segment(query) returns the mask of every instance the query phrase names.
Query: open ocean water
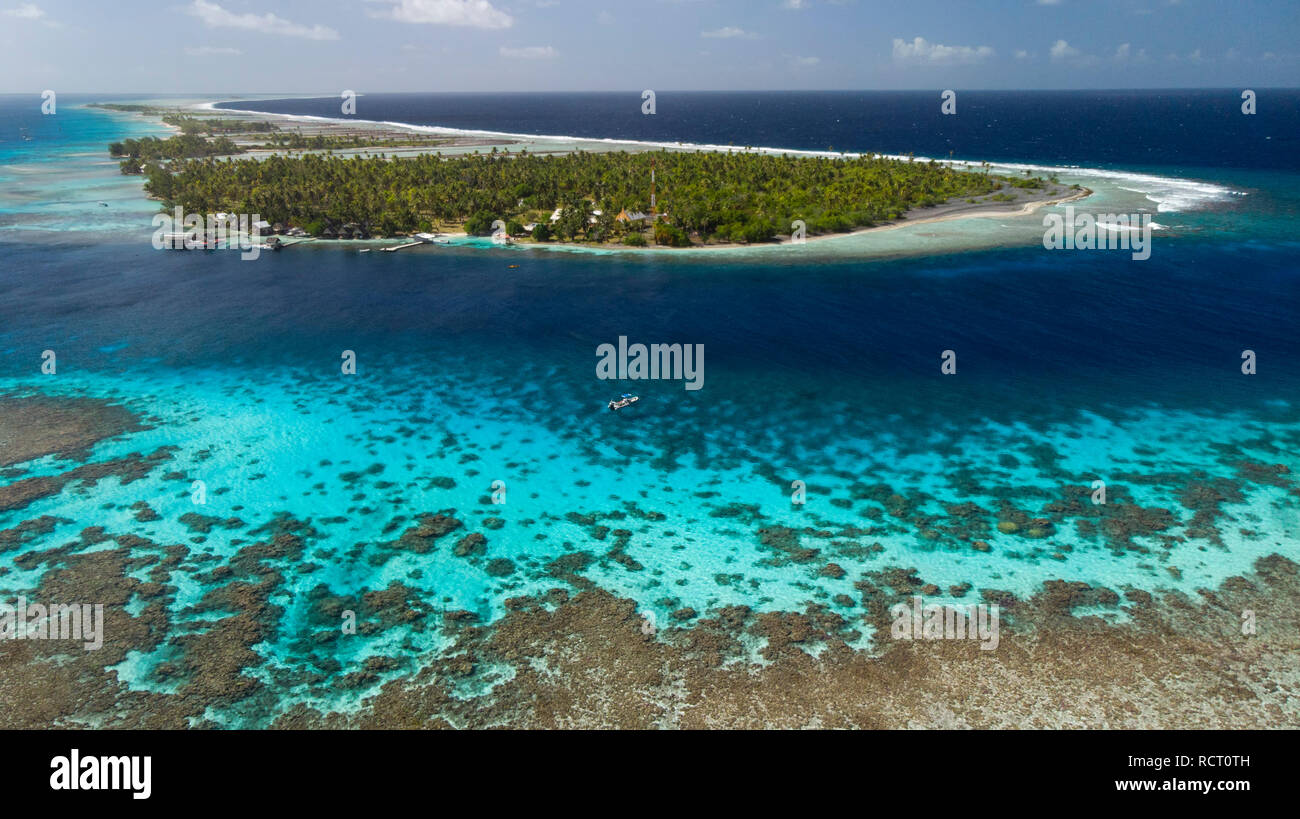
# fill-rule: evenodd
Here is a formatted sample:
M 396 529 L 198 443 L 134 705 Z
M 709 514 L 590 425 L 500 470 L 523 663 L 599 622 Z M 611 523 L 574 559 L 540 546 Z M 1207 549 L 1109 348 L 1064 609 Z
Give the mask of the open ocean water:
M 0 392 L 110 397 L 149 418 L 150 428 L 96 446 L 92 461 L 175 446 L 170 464 L 124 485 L 111 478 L 0 513 L 0 531 L 47 514 L 59 523 L 0 555 L 0 589 L 7 597 L 36 586 L 48 565 L 20 558 L 72 541 L 89 526 L 227 558 L 281 520 L 307 521 L 306 552 L 275 594 L 284 611 L 277 633 L 256 647 L 267 681 L 277 668 L 347 669 L 369 656 L 440 651 L 441 632 L 386 630 L 372 639 L 313 643 L 320 589 L 348 595 L 404 583 L 437 609 L 474 611 L 488 624 L 504 614 L 506 600 L 563 585 L 557 565 L 627 599 L 663 627 L 679 612 L 742 604 L 760 611 L 802 611 L 812 602 L 854 617 L 854 583 L 866 572 L 912 567 L 948 601 L 953 586 L 1034 595 L 1048 579 L 1078 580 L 1116 590 L 1211 589 L 1270 553 L 1300 559 L 1300 501 L 1292 478 L 1300 468 L 1300 245 L 1293 237 L 1300 201 L 1297 91 L 1261 91 L 1257 116 L 1242 116 L 1233 91 L 960 94 L 958 117 L 939 117 L 937 94 L 659 94 L 657 117 L 642 117 L 634 95 L 365 95 L 357 116 L 431 127 L 552 136 L 904 153 L 1048 168 L 1150 211 L 1161 226 L 1148 261 L 1117 251 L 1048 251 L 1033 240 L 894 258 L 858 258 L 851 238 L 771 251 L 587 254 L 464 246 L 387 254 L 308 245 L 241 263 L 236 253 L 156 253 L 138 180 L 115 178 L 102 143 L 149 130 L 142 120 L 63 105 L 57 118 L 34 116 L 39 99 L 0 100 Z M 704 345 L 704 385 L 598 380 L 596 347 L 628 341 Z M 227 725 L 264 724 L 297 701 L 346 711 L 383 681 L 368 688 L 282 683 L 275 710 L 230 709 L 208 716 Z M 134 688 L 166 690 L 153 671 L 175 653 L 169 645 L 124 660 L 116 670 Z M 436 512 L 463 524 L 424 554 L 391 545 Z M 201 571 L 174 571 L 178 618 L 217 582 Z M 242 103 L 269 112 L 331 117 L 335 99 Z M 52 457 L 17 465 L 0 482 L 58 473 L 68 465 Z M 604 403 L 627 389 L 643 396 L 631 409 L 611 414 Z M 993 219 L 971 219 L 952 230 L 1000 235 Z M 58 352 L 58 375 L 40 374 L 42 350 Z M 1093 480 L 1108 484 L 1107 506 L 1090 504 Z M 940 374 L 942 351 L 957 352 L 957 374 Z M 340 374 L 342 351 L 356 352 L 357 374 Z M 97 218 L 103 227 L 93 238 L 67 233 Z M 50 208 L 45 190 L 83 191 Z M 791 504 L 792 481 L 806 482 L 807 504 Z M 1255 351 L 1259 372 L 1242 374 L 1242 352 Z M 1042 236 L 1037 216 L 1012 235 Z M 208 489 L 203 507 L 190 498 L 194 480 Z M 871 652 L 874 635 L 866 628 L 854 645 Z M 505 503 L 493 503 L 493 482 L 504 482 Z M 469 532 L 486 538 L 455 549 Z M 140 520 L 141 499 L 157 518 Z

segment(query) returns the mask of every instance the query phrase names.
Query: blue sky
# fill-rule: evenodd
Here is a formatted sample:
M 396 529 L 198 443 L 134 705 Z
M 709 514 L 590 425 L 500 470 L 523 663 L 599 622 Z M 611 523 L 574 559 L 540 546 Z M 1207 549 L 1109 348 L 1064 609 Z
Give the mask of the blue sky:
M 0 92 L 119 92 L 208 94 L 415 91 L 573 90 L 928 89 L 1259 87 L 1300 85 L 1300 12 L 1293 0 L 945 0 L 639 0 L 630 3 L 581 0 L 32 0 L 0 0 Z

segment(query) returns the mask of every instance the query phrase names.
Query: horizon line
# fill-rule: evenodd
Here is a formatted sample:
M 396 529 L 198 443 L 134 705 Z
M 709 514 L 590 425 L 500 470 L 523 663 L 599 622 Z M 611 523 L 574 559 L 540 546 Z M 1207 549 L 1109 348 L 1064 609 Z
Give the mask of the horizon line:
M 1060 93 L 1166 91 L 1232 91 L 1246 88 L 1276 91 L 1300 91 L 1300 86 L 1223 86 L 1092 87 L 1088 88 L 975 88 L 956 86 L 944 87 L 892 88 L 690 89 L 653 89 L 658 94 L 729 94 L 790 93 L 918 93 L 940 91 L 950 88 L 966 92 L 991 93 Z M 307 98 L 326 98 L 338 96 L 339 91 L 286 91 L 200 92 L 112 91 L 84 91 L 75 90 L 57 92 L 63 95 L 88 96 L 104 95 L 203 98 L 256 96 L 261 97 L 280 95 Z M 642 89 L 621 89 L 549 90 L 542 91 L 492 90 L 357 91 L 356 96 L 387 94 L 419 95 L 424 94 L 466 95 L 483 94 L 514 95 L 600 94 L 641 93 Z M 0 97 L 41 95 L 41 91 L 0 91 Z

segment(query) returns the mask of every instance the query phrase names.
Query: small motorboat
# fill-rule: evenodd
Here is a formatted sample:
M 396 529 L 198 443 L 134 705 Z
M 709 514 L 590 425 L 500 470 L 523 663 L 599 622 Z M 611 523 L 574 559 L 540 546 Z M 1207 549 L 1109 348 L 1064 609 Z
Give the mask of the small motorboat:
M 610 401 L 607 406 L 609 410 L 614 411 L 620 410 L 639 401 L 639 396 L 629 393 L 623 393 L 619 399 Z

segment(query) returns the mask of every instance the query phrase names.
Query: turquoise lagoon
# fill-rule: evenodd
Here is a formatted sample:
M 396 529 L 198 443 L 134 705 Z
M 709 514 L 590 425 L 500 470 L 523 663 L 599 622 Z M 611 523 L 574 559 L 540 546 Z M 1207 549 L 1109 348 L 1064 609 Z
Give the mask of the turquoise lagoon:
M 741 604 L 768 611 L 828 606 L 850 618 L 853 646 L 874 650 L 854 585 L 870 573 L 909 568 L 951 601 L 954 585 L 1031 596 L 1054 578 L 1145 591 L 1210 589 L 1271 553 L 1300 557 L 1300 502 L 1290 477 L 1300 471 L 1298 247 L 1291 237 L 1300 178 L 1251 169 L 1056 171 L 1099 192 L 1095 208 L 1148 209 L 1160 226 L 1151 260 L 1136 263 L 1124 254 L 1043 251 L 1040 216 L 959 220 L 780 248 L 727 252 L 593 254 L 465 246 L 387 254 L 309 245 L 241 263 L 236 253 L 163 253 L 149 247 L 148 202 L 92 149 L 143 121 L 70 108 L 62 136 L 37 160 L 24 148 L 6 155 L 5 173 L 27 181 L 4 192 L 0 392 L 92 396 L 120 402 L 147 418 L 150 428 L 98 444 L 91 461 L 174 446 L 173 460 L 137 481 L 76 487 L 0 515 L 0 530 L 46 514 L 61 519 L 53 531 L 0 556 L 7 594 L 35 587 L 45 567 L 19 568 L 16 556 L 68 543 L 89 526 L 228 558 L 282 516 L 311 523 L 307 552 L 272 599 L 286 610 L 276 638 L 255 648 L 268 662 L 256 674 L 304 662 L 315 587 L 347 595 L 404 583 L 436 609 L 475 611 L 487 623 L 505 614 L 505 600 L 565 586 L 553 561 L 586 553 L 580 574 L 667 627 L 674 611 Z M 625 335 L 631 342 L 704 344 L 705 388 L 688 392 L 680 381 L 608 382 L 596 378 L 596 347 Z M 447 639 L 436 631 L 391 631 L 328 648 L 344 667 L 371 654 L 439 652 Z M 386 548 L 423 514 L 451 513 L 464 525 L 424 555 Z M 1159 525 L 1106 533 L 1090 500 L 1094 480 L 1106 481 L 1111 509 L 1146 510 Z M 133 686 L 148 689 L 167 649 L 132 656 L 116 670 Z M 348 710 L 372 689 L 331 694 L 280 690 L 282 709 L 300 700 Z M 178 619 L 208 591 L 199 572 L 173 571 Z M 1048 535 L 998 531 L 1012 510 L 1057 519 Z M 51 457 L 20 465 L 10 479 L 57 473 L 69 464 Z M 458 557 L 451 546 L 469 531 L 486 536 L 485 553 Z M 181 519 L 190 512 L 240 523 L 203 534 Z M 644 399 L 628 411 L 609 413 L 604 402 L 629 389 Z M 264 723 L 275 715 L 212 714 L 228 724 Z M 40 353 L 57 351 L 58 374 L 40 374 Z M 957 351 L 957 375 L 940 374 L 940 353 Z M 1258 374 L 1241 374 L 1242 350 L 1258 353 Z M 1218 501 L 1191 500 L 1196 487 L 1215 486 Z M 808 485 L 806 504 L 790 502 L 794 480 Z M 341 372 L 343 350 L 357 353 L 357 373 Z M 494 481 L 505 482 L 505 503 L 492 502 Z M 194 503 L 194 481 L 203 481 L 205 503 Z M 158 519 L 137 519 L 140 500 Z M 1055 516 L 1051 504 L 1083 505 Z M 1095 613 L 1121 621 L 1118 606 Z

